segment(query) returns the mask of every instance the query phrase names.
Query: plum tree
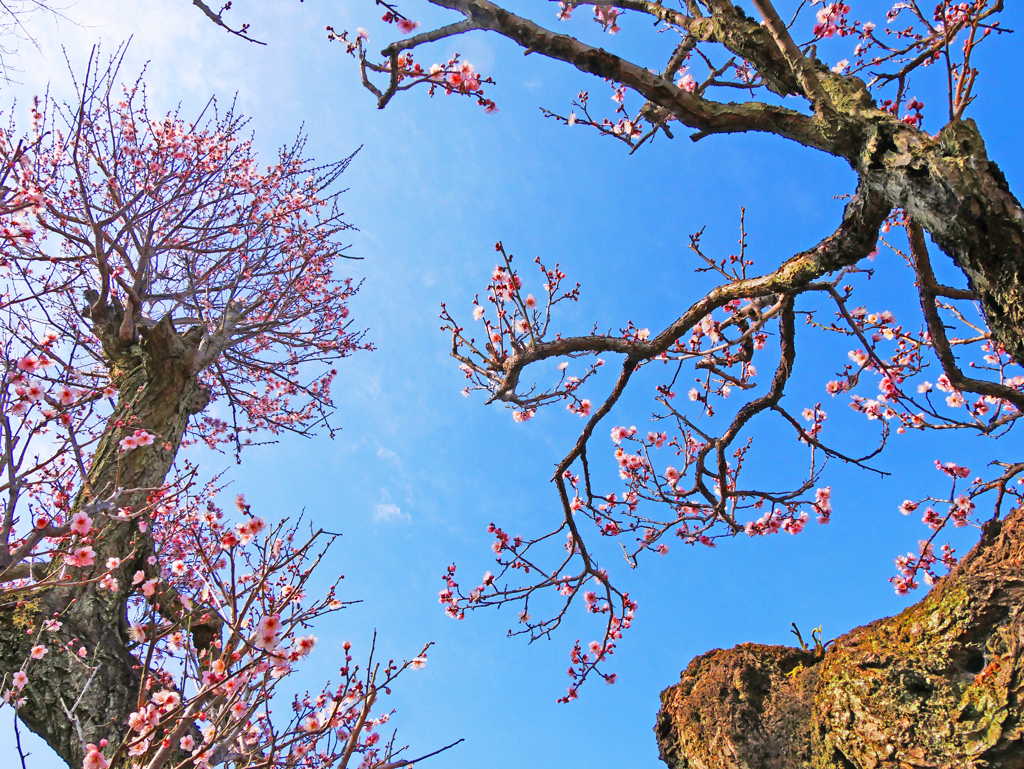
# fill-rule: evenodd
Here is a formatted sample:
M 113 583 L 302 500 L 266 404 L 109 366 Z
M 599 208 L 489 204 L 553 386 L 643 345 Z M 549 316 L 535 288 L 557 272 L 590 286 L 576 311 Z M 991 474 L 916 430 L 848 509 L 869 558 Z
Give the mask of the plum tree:
M 370 347 L 349 318 L 347 305 L 359 286 L 341 273 L 345 232 L 335 182 L 351 159 L 316 165 L 304 155 L 304 137 L 283 148 L 273 163 L 262 168 L 242 116 L 211 101 L 197 122 L 149 111 L 143 82 L 119 86 L 120 50 L 104 70 L 95 53 L 71 103 L 35 102 L 28 131 L 19 132 L 13 122 L 0 133 L 0 469 L 0 688 L 4 701 L 72 767 L 305 766 L 401 767 L 409 763 L 380 731 L 390 714 L 373 710 L 401 672 L 425 665 L 427 648 L 406 662 L 354 662 L 347 641 L 338 683 L 272 712 L 273 692 L 317 643 L 307 629 L 315 618 L 345 607 L 333 586 L 322 596 L 307 595 L 308 581 L 334 536 L 300 528 L 301 519 L 268 525 L 239 494 L 232 517 L 217 504 L 219 484 L 179 457 L 181 447 L 197 441 L 238 451 L 261 436 L 329 430 L 336 361 Z
M 787 23 L 770 0 L 740 3 L 729 0 L 611 0 L 594 5 L 562 0 L 548 25 L 487 0 L 429 0 L 452 13 L 452 23 L 421 31 L 414 4 L 377 3 L 399 38 L 372 54 L 369 31 L 327 30 L 355 60 L 363 83 L 382 109 L 405 90 L 463 94 L 494 113 L 492 81 L 457 55 L 425 67 L 424 50 L 456 36 L 489 33 L 608 82 L 616 108 L 602 117 L 584 90 L 567 110 L 544 114 L 575 131 L 587 127 L 635 151 L 656 138 L 689 129 L 693 142 L 721 134 L 763 132 L 846 161 L 858 178 L 834 233 L 762 273 L 744 249 L 724 258 L 707 253 L 697 233 L 688 245 L 720 285 L 685 302 L 673 323 L 654 331 L 624 321 L 617 332 L 562 335 L 551 321 L 555 304 L 579 299 L 578 287 L 563 289 L 564 272 L 543 266 L 535 297 L 503 246 L 484 300 L 474 300 L 473 324 L 445 306 L 441 316 L 468 384 L 528 421 L 539 408 L 561 402 L 586 422 L 553 473 L 560 509 L 547 532 L 519 537 L 492 523 L 499 569 L 472 588 L 462 589 L 451 566 L 442 599 L 449 614 L 519 602 L 520 633 L 533 639 L 551 634 L 575 601 L 605 620 L 602 639 L 573 647 L 569 701 L 589 676 L 613 681 L 607 661 L 637 608 L 597 553 L 601 536 L 615 539 L 632 568 L 649 552 L 667 553 L 669 537 L 711 546 L 735 536 L 799 532 L 812 517 L 826 523 L 832 514 L 831 491 L 822 478 L 824 459 L 870 467 L 892 433 L 957 429 L 1000 438 L 1012 430 L 1024 407 L 1024 228 L 1024 213 L 967 112 L 976 96 L 978 45 L 1004 34 L 999 0 L 922 4 L 912 0 L 874 9 L 880 23 L 855 19 L 846 2 L 794 3 Z M 996 461 L 986 476 L 935 458 L 949 493 L 903 504 L 904 513 L 919 510 L 929 531 L 918 552 L 898 558 L 897 592 L 942 582 L 918 605 L 814 649 L 746 646 L 698 658 L 664 696 L 658 729 L 662 755 L 672 766 L 1018 766 L 1021 754 L 1020 649 L 1020 461 Z M 845 453 L 826 436 L 822 403 L 793 407 L 785 397 L 797 360 L 797 313 L 839 345 L 853 344 L 848 365 L 823 384 L 828 394 L 841 397 L 881 429 L 879 447 L 864 457 Z M 857 286 L 879 246 L 893 249 L 912 272 L 923 325 L 857 305 Z M 749 445 L 769 416 L 810 456 L 807 475 L 788 488 L 760 488 L 745 484 Z M 651 24 L 647 53 L 660 52 L 658 69 L 557 30 L 554 25 L 590 6 L 595 23 L 612 35 L 624 24 Z M 646 434 L 606 420 L 638 371 L 662 365 L 669 372 L 656 390 L 658 427 Z M 623 489 L 602 490 L 589 462 L 601 422 L 610 431 Z M 937 79 L 947 92 L 940 122 L 927 131 L 923 103 L 910 96 L 910 80 Z M 973 525 L 983 534 L 978 547 L 962 561 L 935 540 L 944 527 Z M 603 396 L 583 395 L 582 385 L 612 356 L 620 362 L 617 380 Z M 937 280 L 927 238 L 964 275 L 964 288 Z M 537 610 L 541 594 L 561 596 L 555 612 Z M 574 377 L 569 363 L 599 355 Z M 691 370 L 698 384 L 676 399 Z M 720 422 L 697 421 L 716 412 Z

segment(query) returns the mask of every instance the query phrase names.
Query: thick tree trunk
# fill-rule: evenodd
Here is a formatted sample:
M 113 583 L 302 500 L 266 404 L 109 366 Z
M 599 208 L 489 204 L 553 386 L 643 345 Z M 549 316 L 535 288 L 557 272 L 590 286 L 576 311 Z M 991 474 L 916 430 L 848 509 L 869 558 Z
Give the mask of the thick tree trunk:
M 786 647 L 745 644 L 730 650 L 714 650 L 694 660 L 682 674 L 680 683 L 664 691 L 656 728 L 661 757 L 672 769 L 890 769 L 961 768 L 1020 769 L 1024 764 L 1024 511 L 1018 508 L 1001 524 L 990 522 L 980 543 L 921 601 L 896 616 L 871 623 L 842 636 L 822 654 Z
M 44 643 L 50 651 L 43 659 L 31 662 L 29 683 L 21 693 L 27 700 L 17 711 L 22 721 L 42 738 L 72 767 L 82 766 L 84 744 L 105 739 L 116 746 L 128 731 L 127 716 L 138 708 L 142 676 L 138 661 L 132 656 L 127 635 L 126 605 L 135 572 L 141 570 L 149 577 L 158 576 L 158 567 L 148 562 L 154 546 L 145 520 L 117 521 L 117 509 L 143 510 L 151 491 L 163 486 L 191 415 L 203 409 L 208 399 L 191 370 L 191 347 L 165 322 L 147 331 L 141 343 L 117 357 L 112 366 L 112 380 L 119 390 L 118 405 L 99 443 L 89 470 L 89 483 L 76 500 L 75 509 L 91 509 L 95 529 L 91 543 L 97 555 L 93 567 L 66 569 L 72 581 L 94 579 L 105 572 L 108 557 L 123 559 L 116 572 L 118 591 L 101 590 L 96 582 L 85 585 L 55 587 L 34 595 L 32 600 L 0 613 L 0 672 L 12 673 L 21 667 L 34 643 Z M 139 428 L 157 436 L 155 443 L 126 452 L 120 451 L 119 440 Z M 40 632 L 43 620 L 58 619 L 62 626 L 58 632 Z M 104 513 L 98 510 L 110 499 L 114 508 Z M 52 567 L 57 572 L 64 566 L 56 562 Z
M 850 159 L 864 184 L 904 211 L 928 231 L 934 241 L 964 272 L 973 291 L 978 295 L 993 336 L 1017 362 L 1024 366 L 1024 209 L 1011 191 L 999 167 L 987 157 L 985 145 L 973 119 L 949 124 L 935 137 L 888 119 L 867 123 L 873 130 Z

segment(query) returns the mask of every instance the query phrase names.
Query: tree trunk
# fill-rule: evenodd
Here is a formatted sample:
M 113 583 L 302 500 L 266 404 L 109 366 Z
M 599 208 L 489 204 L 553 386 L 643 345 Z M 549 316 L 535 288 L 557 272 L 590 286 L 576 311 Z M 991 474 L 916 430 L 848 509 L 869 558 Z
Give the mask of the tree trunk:
M 923 600 L 894 617 L 882 619 L 847 633 L 824 652 L 751 644 L 709 652 L 692 661 L 677 684 L 663 691 L 656 729 L 661 758 L 673 769 L 784 769 L 800 767 L 819 769 L 919 769 L 960 768 L 1020 769 L 1024 762 L 1024 508 L 1013 511 L 1004 522 L 989 522 L 981 541 Z
M 92 545 L 96 553 L 94 566 L 65 569 L 71 581 L 94 579 L 105 573 L 107 558 L 120 558 L 117 592 L 98 588 L 98 583 L 58 586 L 34 594 L 32 599 L 0 612 L 0 671 L 10 674 L 21 668 L 33 644 L 43 643 L 50 651 L 43 659 L 31 662 L 29 684 L 21 691 L 26 700 L 17 712 L 22 721 L 49 744 L 72 767 L 82 766 L 84 744 L 106 739 L 114 746 L 128 733 L 127 716 L 139 707 L 142 668 L 130 652 L 126 608 L 134 574 L 141 569 L 150 578 L 159 576 L 158 567 L 147 561 L 154 551 L 146 516 L 132 521 L 116 520 L 118 509 L 144 510 L 150 492 L 163 486 L 191 415 L 205 407 L 209 397 L 191 370 L 192 348 L 166 321 L 147 331 L 141 342 L 117 357 L 111 367 L 111 379 L 119 391 L 118 403 L 95 452 L 88 474 L 89 486 L 80 492 L 73 509 L 88 509 L 93 518 Z M 140 428 L 156 436 L 155 443 L 122 453 L 118 441 Z M 43 620 L 58 619 L 62 624 L 58 632 L 40 632 Z M 65 568 L 58 558 L 51 567 L 55 573 Z M 103 502 L 112 500 L 112 509 L 103 514 Z
M 935 138 L 902 124 L 879 121 L 851 161 L 863 183 L 886 198 L 893 207 L 902 207 L 909 217 L 923 226 L 943 252 L 963 271 L 972 290 L 978 295 L 992 334 L 1018 364 L 1024 365 L 1024 209 L 1011 191 L 999 167 L 988 158 L 982 138 L 973 119 L 948 124 Z

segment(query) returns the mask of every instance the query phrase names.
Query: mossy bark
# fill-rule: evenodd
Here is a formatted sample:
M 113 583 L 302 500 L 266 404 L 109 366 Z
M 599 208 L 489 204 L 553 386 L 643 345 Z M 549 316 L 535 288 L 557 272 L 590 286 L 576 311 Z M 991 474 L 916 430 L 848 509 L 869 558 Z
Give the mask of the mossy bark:
M 116 746 L 127 732 L 127 716 L 138 707 L 142 677 L 139 663 L 131 653 L 127 633 L 126 600 L 133 589 L 132 576 L 141 569 L 151 578 L 159 572 L 148 560 L 154 547 L 145 519 L 117 520 L 117 509 L 144 510 L 149 494 L 165 482 L 191 415 L 203 409 L 208 399 L 191 369 L 192 345 L 177 335 L 168 321 L 146 330 L 139 342 L 110 360 L 112 379 L 119 390 L 117 407 L 98 444 L 88 475 L 90 483 L 75 500 L 75 510 L 112 498 L 114 510 L 93 511 L 94 528 L 91 543 L 96 553 L 94 566 L 65 570 L 71 585 L 59 585 L 33 595 L 31 600 L 0 612 L 0 672 L 11 674 L 22 667 L 33 644 L 44 643 L 50 653 L 29 665 L 29 683 L 21 692 L 26 701 L 17 711 L 22 721 L 43 739 L 72 767 L 82 766 L 84 744 L 105 739 Z M 140 428 L 156 436 L 153 444 L 122 453 L 119 440 Z M 105 564 L 110 556 L 123 559 L 116 573 L 118 591 L 100 589 L 95 579 L 107 571 Z M 62 625 L 58 632 L 40 632 L 46 619 L 58 619 Z M 52 570 L 59 572 L 63 564 L 55 563 Z
M 1024 760 L 1024 509 L 1017 509 L 1001 524 L 990 522 L 980 543 L 921 601 L 896 616 L 877 621 L 846 634 L 821 654 L 786 647 L 745 644 L 730 650 L 715 650 L 695 659 L 682 674 L 680 683 L 664 691 L 656 729 L 661 757 L 672 769 L 1021 769 Z

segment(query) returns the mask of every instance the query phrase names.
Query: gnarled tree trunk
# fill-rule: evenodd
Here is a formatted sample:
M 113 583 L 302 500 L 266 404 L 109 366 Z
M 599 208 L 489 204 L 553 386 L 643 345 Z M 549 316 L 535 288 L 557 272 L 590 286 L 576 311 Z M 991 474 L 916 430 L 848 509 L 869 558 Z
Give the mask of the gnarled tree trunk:
M 1017 769 L 1024 766 L 1024 511 L 1017 509 L 1004 521 L 987 524 L 982 541 L 921 601 L 896 616 L 876 621 L 842 636 L 822 654 L 780 646 L 745 644 L 729 650 L 714 650 L 693 660 L 682 674 L 680 683 L 663 691 L 656 729 L 661 758 L 673 769 L 779 769 L 806 767 L 817 769 L 917 769 L 960 768 Z
M 82 765 L 85 743 L 99 743 L 103 738 L 116 746 L 128 732 L 128 715 L 139 708 L 141 668 L 130 652 L 126 605 L 135 572 L 142 570 L 148 579 L 159 576 L 159 567 L 149 561 L 154 547 L 146 517 L 118 521 L 118 509 L 145 510 L 150 493 L 164 484 L 191 416 L 204 408 L 209 397 L 191 370 L 192 344 L 176 334 L 167 319 L 144 333 L 141 342 L 122 352 L 107 344 L 112 381 L 119 391 L 118 404 L 97 447 L 88 475 L 89 482 L 76 499 L 74 510 L 90 510 L 95 528 L 90 541 L 96 553 L 92 567 L 66 567 L 57 560 L 50 572 L 65 569 L 72 585 L 59 585 L 33 594 L 32 599 L 0 609 L 0 670 L 11 673 L 21 668 L 35 643 L 45 643 L 51 651 L 42 659 L 33 661 L 29 683 L 21 692 L 26 701 L 18 710 L 19 718 L 74 768 Z M 120 451 L 119 441 L 140 427 L 157 437 L 153 443 L 127 452 Z M 95 581 L 83 586 L 81 582 L 105 573 L 108 557 L 122 559 L 114 573 L 118 590 L 101 589 Z M 42 622 L 53 619 L 60 622 L 60 630 L 41 632 Z M 174 601 L 165 591 L 158 591 L 155 600 Z

